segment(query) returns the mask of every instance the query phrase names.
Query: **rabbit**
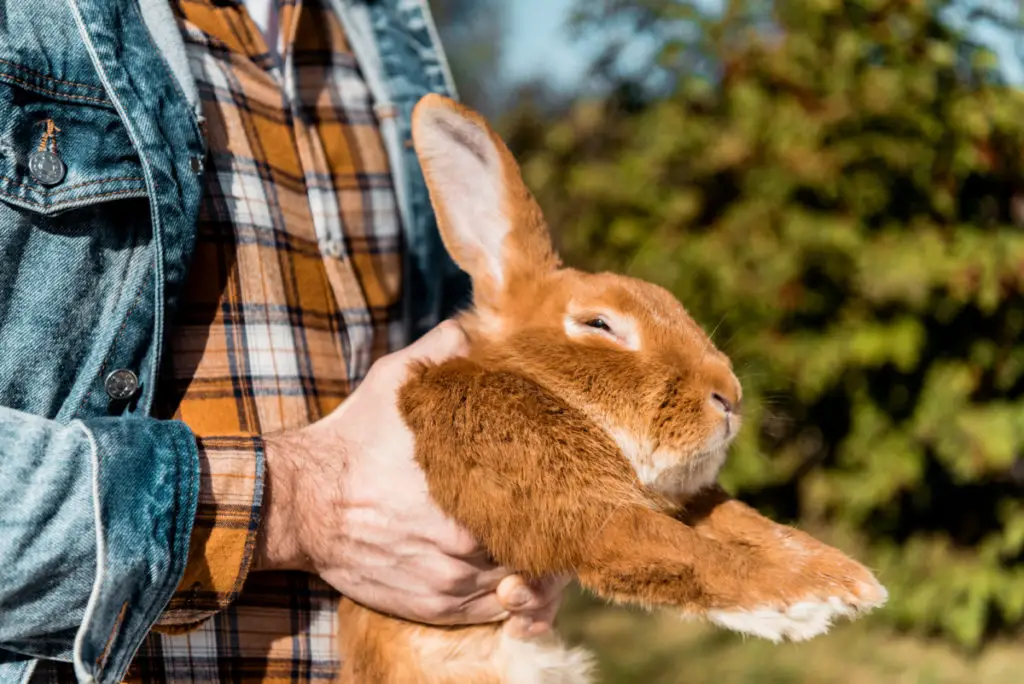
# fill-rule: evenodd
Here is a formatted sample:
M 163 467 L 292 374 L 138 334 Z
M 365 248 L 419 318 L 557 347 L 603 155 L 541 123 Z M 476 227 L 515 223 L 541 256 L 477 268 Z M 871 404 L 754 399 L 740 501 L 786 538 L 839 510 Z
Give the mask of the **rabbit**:
M 797 529 L 774 523 L 726 494 L 715 481 L 742 420 L 742 390 L 729 361 L 668 291 L 648 282 L 614 274 L 591 274 L 561 266 L 539 207 L 524 184 L 512 154 L 480 115 L 443 96 L 431 94 L 418 101 L 413 113 L 413 138 L 446 249 L 473 281 L 473 307 L 457 316 L 471 343 L 468 357 L 417 366 L 398 394 L 399 408 L 416 441 L 416 455 L 437 505 L 481 540 L 495 561 L 530 578 L 570 574 L 587 590 L 614 602 L 664 608 L 732 630 L 776 641 L 809 639 L 826 631 L 835 618 L 855 616 L 885 603 L 888 593 L 867 568 Z M 554 634 L 517 641 L 496 625 L 438 628 L 391 619 L 343 598 L 339 610 L 343 684 L 579 684 L 593 681 L 592 659 L 584 650 L 564 646 Z

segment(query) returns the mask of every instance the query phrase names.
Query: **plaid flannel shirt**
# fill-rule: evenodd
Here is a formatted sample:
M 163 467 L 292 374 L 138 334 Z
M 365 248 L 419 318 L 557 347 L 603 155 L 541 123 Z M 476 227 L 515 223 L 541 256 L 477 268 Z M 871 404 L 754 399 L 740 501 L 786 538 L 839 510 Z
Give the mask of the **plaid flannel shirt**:
M 175 6 L 207 118 L 210 150 L 195 254 L 181 312 L 171 334 L 160 400 L 163 416 L 183 419 L 198 436 L 201 459 L 201 494 L 189 561 L 183 580 L 155 632 L 147 638 L 128 673 L 128 681 L 250 682 L 327 680 L 337 674 L 337 593 L 318 578 L 299 573 L 249 573 L 262 496 L 263 456 L 260 435 L 304 426 L 327 414 L 348 395 L 378 357 L 402 345 L 400 220 L 391 176 L 370 93 L 359 72 L 340 23 L 325 0 L 280 0 L 280 58 L 273 55 L 240 0 L 175 0 Z M 70 669 L 52 665 L 37 672 L 39 680 L 74 681 Z

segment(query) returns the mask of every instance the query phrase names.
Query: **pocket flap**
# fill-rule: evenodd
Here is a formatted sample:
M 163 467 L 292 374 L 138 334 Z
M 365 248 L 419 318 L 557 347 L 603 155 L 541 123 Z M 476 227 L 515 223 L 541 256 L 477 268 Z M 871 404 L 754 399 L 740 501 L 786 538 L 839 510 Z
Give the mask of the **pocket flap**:
M 0 200 L 27 210 L 49 215 L 102 201 L 147 195 L 141 162 L 117 113 L 102 92 L 89 92 L 89 98 L 79 97 L 72 99 L 54 87 L 42 89 L 27 81 L 16 83 L 6 78 L 0 78 Z

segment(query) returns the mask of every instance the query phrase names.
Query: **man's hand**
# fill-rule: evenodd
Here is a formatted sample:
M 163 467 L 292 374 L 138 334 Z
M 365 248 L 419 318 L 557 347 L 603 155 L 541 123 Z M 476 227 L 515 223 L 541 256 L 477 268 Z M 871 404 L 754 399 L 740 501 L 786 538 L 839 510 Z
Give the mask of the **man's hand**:
M 395 398 L 413 361 L 440 361 L 467 353 L 467 341 L 461 328 L 454 322 L 445 322 L 406 349 L 378 360 L 356 391 L 332 414 L 303 429 L 266 438 L 266 472 L 262 527 L 257 543 L 254 570 L 293 569 L 316 573 L 349 598 L 384 613 L 429 624 L 473 624 L 508 620 L 505 628 L 516 636 L 537 635 L 551 627 L 566 580 L 554 579 L 532 586 L 492 563 L 473 537 L 443 514 L 430 500 L 424 475 L 414 459 L 414 439 L 398 411 Z

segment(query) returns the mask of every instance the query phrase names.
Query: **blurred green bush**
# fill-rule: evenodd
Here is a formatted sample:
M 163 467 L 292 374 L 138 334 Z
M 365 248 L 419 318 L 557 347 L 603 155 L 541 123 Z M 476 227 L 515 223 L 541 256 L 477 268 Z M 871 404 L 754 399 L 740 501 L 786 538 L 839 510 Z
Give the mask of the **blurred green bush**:
M 892 596 L 883 616 L 901 627 L 950 637 L 968 647 L 1024 626 L 1024 102 L 1024 92 L 1004 85 L 992 57 L 940 19 L 953 3 L 921 0 L 727 0 L 717 15 L 701 14 L 702 2 L 591 0 L 580 5 L 579 31 L 624 33 L 620 47 L 649 47 L 650 59 L 606 54 L 599 65 L 616 86 L 610 96 L 575 102 L 555 116 L 527 97 L 502 126 L 571 263 L 650 279 L 671 288 L 733 358 L 746 391 L 747 421 L 722 479 L 733 491 L 777 518 L 794 521 L 858 554 L 879 571 Z

